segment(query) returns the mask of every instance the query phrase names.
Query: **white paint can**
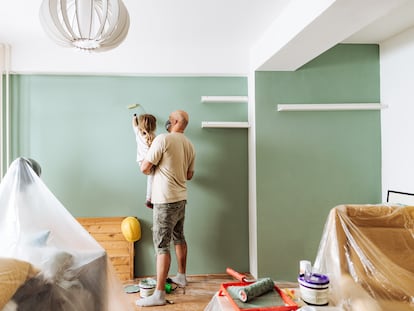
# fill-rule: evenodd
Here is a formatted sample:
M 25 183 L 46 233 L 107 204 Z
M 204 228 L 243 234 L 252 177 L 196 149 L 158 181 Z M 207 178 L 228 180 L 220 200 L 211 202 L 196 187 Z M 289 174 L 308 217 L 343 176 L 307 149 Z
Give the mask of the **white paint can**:
M 327 305 L 329 301 L 329 280 L 328 276 L 321 274 L 313 273 L 308 277 L 303 274 L 299 275 L 298 279 L 300 290 L 301 299 L 306 303 L 310 305 L 314 305 L 319 306 Z
M 154 293 L 156 285 L 156 281 L 154 279 L 148 278 L 147 279 L 141 280 L 139 284 L 140 291 L 140 295 L 142 298 L 150 296 Z

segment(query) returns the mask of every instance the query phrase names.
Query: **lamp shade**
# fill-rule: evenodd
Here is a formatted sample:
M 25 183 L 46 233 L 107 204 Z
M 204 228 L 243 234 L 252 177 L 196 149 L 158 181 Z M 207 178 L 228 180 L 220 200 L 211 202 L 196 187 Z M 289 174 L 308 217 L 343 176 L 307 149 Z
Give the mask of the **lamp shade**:
M 40 20 L 43 27 L 46 32 L 57 44 L 68 47 L 73 47 L 85 51 L 93 51 L 97 52 L 109 50 L 118 46 L 125 38 L 129 29 L 129 13 L 121 0 L 43 0 L 40 10 Z

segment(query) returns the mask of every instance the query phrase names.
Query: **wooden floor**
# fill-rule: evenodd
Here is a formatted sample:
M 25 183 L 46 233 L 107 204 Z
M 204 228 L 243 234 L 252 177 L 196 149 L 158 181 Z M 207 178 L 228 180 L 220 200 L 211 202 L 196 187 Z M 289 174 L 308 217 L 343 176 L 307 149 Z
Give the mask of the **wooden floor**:
M 236 280 L 227 274 L 220 275 L 214 274 L 216 275 L 187 276 L 188 284 L 185 289 L 185 294 L 180 287 L 170 294 L 167 294 L 166 299 L 174 303 L 172 304 L 168 304 L 164 306 L 156 307 L 137 307 L 137 310 L 158 310 L 173 311 L 171 310 L 179 311 L 203 311 L 212 298 L 219 290 L 222 283 L 233 282 Z M 133 302 L 140 298 L 139 293 L 127 294 L 127 297 Z M 137 279 L 133 282 L 129 282 L 126 284 L 138 284 L 141 279 Z

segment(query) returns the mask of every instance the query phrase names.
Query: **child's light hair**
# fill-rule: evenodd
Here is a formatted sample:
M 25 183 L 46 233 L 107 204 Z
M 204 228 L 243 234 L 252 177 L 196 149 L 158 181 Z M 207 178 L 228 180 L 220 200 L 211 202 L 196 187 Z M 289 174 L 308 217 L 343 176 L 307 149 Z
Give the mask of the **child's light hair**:
M 145 138 L 146 142 L 148 146 L 151 146 L 153 140 L 154 140 L 155 136 L 156 124 L 156 117 L 150 114 L 140 114 L 138 118 L 138 128 L 140 132 Z

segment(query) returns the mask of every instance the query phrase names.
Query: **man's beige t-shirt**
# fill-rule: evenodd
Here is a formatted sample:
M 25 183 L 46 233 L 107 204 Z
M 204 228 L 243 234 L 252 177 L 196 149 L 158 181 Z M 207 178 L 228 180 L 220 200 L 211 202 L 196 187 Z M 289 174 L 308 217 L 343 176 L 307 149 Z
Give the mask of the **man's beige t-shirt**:
M 173 132 L 158 135 L 154 140 L 146 156 L 146 160 L 152 163 L 155 167 L 152 189 L 151 201 L 155 204 L 171 203 L 181 201 L 187 199 L 187 189 L 186 184 L 188 171 L 194 171 L 195 155 L 195 150 L 193 145 L 187 137 L 182 133 Z

